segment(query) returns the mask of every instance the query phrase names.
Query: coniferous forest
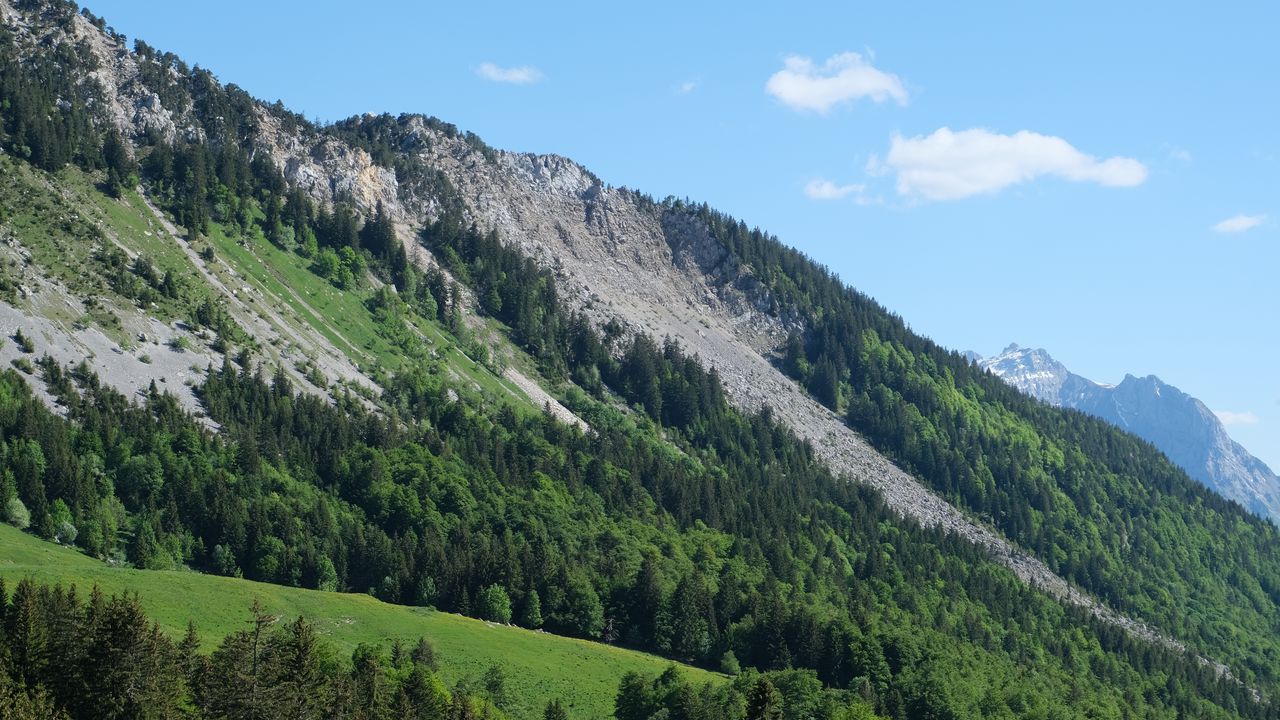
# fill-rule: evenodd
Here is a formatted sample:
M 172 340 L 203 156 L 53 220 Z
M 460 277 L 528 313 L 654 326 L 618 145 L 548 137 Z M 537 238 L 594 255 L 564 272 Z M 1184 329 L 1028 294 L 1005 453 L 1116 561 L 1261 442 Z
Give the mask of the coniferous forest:
M 278 618 L 255 606 L 245 610 L 245 629 L 221 638 L 210 653 L 201 652 L 202 640 L 194 622 L 180 639 L 170 638 L 148 619 L 135 596 L 104 596 L 95 586 L 85 598 L 74 587 L 44 586 L 23 580 L 10 593 L 0 580 L 0 608 L 4 623 L 0 646 L 7 661 L 0 671 L 0 716 L 10 720 L 108 719 L 145 717 L 338 719 L 503 720 L 512 698 L 501 666 L 491 667 L 480 677 L 448 687 L 436 672 L 442 659 L 426 637 L 411 646 L 398 642 L 386 647 L 361 643 L 349 658 L 341 658 L 305 618 Z M 656 677 L 627 674 L 619 685 L 615 706 L 618 718 L 648 718 L 662 709 L 680 717 L 730 720 L 802 716 L 825 720 L 856 720 L 874 717 L 864 699 L 824 689 L 811 672 L 746 673 L 720 687 L 690 685 L 672 669 Z M 542 711 L 544 720 L 563 720 L 569 716 L 564 703 L 553 698 Z
M 1096 596 L 1190 643 L 1193 654 L 1146 642 L 1027 586 L 980 547 L 891 513 L 873 490 L 838 479 L 767 410 L 750 415 L 731 406 L 716 372 L 671 341 L 593 324 L 559 299 L 553 274 L 470 222 L 448 180 L 397 152 L 401 122 L 386 115 L 319 126 L 138 41 L 134 45 L 146 82 L 166 105 L 188 106 L 202 125 L 201 140 L 126 139 L 92 115 L 93 93 L 78 81 L 93 59 L 70 44 L 24 60 L 5 27 L 0 32 L 0 148 L 51 177 L 70 164 L 115 197 L 139 187 L 195 239 L 216 230 L 285 247 L 335 288 L 365 293 L 389 334 L 405 316 L 425 318 L 461 340 L 463 291 L 559 386 L 590 431 L 527 409 L 475 400 L 429 356 L 379 377 L 382 396 L 320 398 L 255 358 L 248 336 L 223 309 L 142 262 L 111 259 L 118 285 L 141 302 L 170 301 L 225 352 L 195 387 L 209 424 L 153 385 L 145 397 L 127 398 L 101 383 L 90 366 L 36 360 L 32 373 L 0 373 L 0 505 L 8 521 L 91 555 L 146 569 L 189 569 L 292 586 L 368 593 L 378 598 L 641 649 L 730 674 L 721 686 L 694 687 L 673 674 L 623 679 L 615 715 L 624 718 L 1278 717 L 1267 697 L 1280 685 L 1280 557 L 1275 529 L 1191 481 L 1148 445 L 1086 416 L 1041 406 L 907 329 L 903 322 L 779 241 L 702 206 L 671 200 L 652 208 L 700 221 L 770 292 L 775 312 L 805 321 L 776 358 L 779 366 L 895 461 Z M 1 592 L 0 715 L 7 717 L 504 717 L 501 681 L 446 688 L 430 645 L 363 648 L 338 658 L 301 618 L 275 618 L 247 609 L 245 631 L 215 640 L 213 653 L 201 652 L 197 626 L 184 638 L 168 637 L 145 617 L 137 599 L 23 582 Z M 441 212 L 416 238 L 447 272 L 414 266 L 382 207 L 362 218 L 348 202 L 324 208 L 293 187 L 251 141 L 257 109 L 288 127 L 361 146 L 405 183 L 438 197 Z M 53 22 L 69 22 L 74 4 L 26 2 Z M 1236 677 L 1221 677 L 1193 652 L 1227 661 Z M 46 386 L 59 410 L 53 412 L 28 383 Z M 483 155 L 494 152 L 468 134 L 465 141 Z M 553 702 L 546 718 L 568 716 Z

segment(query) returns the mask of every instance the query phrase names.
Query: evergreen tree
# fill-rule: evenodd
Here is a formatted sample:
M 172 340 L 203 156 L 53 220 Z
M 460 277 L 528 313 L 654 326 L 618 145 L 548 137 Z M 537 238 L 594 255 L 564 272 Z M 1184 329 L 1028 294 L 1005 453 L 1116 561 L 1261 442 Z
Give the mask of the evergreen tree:
M 419 665 L 427 669 L 434 671 L 438 669 L 434 647 L 426 637 L 420 637 L 417 643 L 409 655 L 414 665 Z
M 547 704 L 544 710 L 543 716 L 543 720 L 568 720 L 569 716 L 567 711 L 562 704 L 559 699 L 552 699 Z
M 109 193 L 114 197 L 118 198 L 122 196 L 125 190 L 132 189 L 137 182 L 137 167 L 132 158 L 128 147 L 115 128 L 111 128 L 106 133 L 103 141 L 102 156 L 107 175 L 106 186 Z
M 524 627 L 532 629 L 540 628 L 543 624 L 543 620 L 540 597 L 536 589 L 530 589 L 526 595 L 525 601 L 521 617 L 520 624 Z
M 277 632 L 270 639 L 263 670 L 263 684 L 270 689 L 267 706 L 286 717 L 302 720 L 325 717 L 331 711 L 328 678 L 323 666 L 326 661 L 312 625 L 300 616 Z
M 747 696 L 746 720 L 781 720 L 783 716 L 782 707 L 782 702 L 777 690 L 768 678 L 761 677 L 754 682 Z
M 258 720 L 272 716 L 275 710 L 269 693 L 263 692 L 264 678 L 267 669 L 264 662 L 268 648 L 268 630 L 277 618 L 266 613 L 256 597 L 250 609 L 249 629 L 227 635 L 211 656 L 209 671 L 199 692 L 205 701 L 206 711 L 229 720 Z
M 618 692 L 615 701 L 615 719 L 620 720 L 648 720 L 657 710 L 649 685 L 643 676 L 636 672 L 630 670 L 621 679 Z
M 45 671 L 47 659 L 47 628 L 43 621 L 35 583 L 25 577 L 16 585 L 5 616 L 5 635 L 9 650 L 9 658 L 17 678 L 27 686 L 35 686 Z
M 352 654 L 353 671 L 352 676 L 354 698 L 357 710 L 356 717 L 368 719 L 381 718 L 385 716 L 391 700 L 387 685 L 388 681 L 383 659 L 380 649 L 362 642 Z

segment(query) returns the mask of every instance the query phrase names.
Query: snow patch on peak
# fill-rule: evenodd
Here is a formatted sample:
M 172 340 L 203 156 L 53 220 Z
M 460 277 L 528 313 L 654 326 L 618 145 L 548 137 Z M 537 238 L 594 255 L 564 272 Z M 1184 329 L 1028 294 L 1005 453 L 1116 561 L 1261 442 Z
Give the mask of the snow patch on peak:
M 1022 392 L 1052 405 L 1075 409 L 1093 415 L 1144 438 L 1159 448 L 1191 476 L 1229 499 L 1235 500 L 1250 510 L 1280 522 L 1280 479 L 1263 463 L 1230 438 L 1220 420 L 1200 401 L 1152 374 L 1140 377 L 1128 373 L 1118 385 L 1098 383 L 1070 372 L 1042 349 L 1032 350 L 1011 343 L 1000 355 L 977 361 L 979 366 L 988 370 Z

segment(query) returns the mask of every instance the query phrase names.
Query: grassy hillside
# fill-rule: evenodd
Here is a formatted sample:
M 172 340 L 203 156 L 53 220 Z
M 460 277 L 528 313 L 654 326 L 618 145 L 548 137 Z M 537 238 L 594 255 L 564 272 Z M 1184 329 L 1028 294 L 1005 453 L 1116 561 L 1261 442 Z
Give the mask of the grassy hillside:
M 562 698 L 575 717 L 602 717 L 611 715 L 619 680 L 628 671 L 656 674 L 672 663 L 662 658 L 601 644 L 494 624 L 437 611 L 386 604 L 366 595 L 321 592 L 182 571 L 145 571 L 115 567 L 93 560 L 71 549 L 44 541 L 5 525 L 0 525 L 0 575 L 11 585 L 26 576 L 43 583 L 75 584 L 83 591 L 97 583 L 105 593 L 138 592 L 148 614 L 177 637 L 194 618 L 209 650 L 222 635 L 244 628 L 250 604 L 256 597 L 268 612 L 287 619 L 303 614 L 345 656 L 360 642 L 388 643 L 397 637 L 409 642 L 426 635 L 441 656 L 442 675 L 450 682 L 481 675 L 490 665 L 501 664 L 506 668 L 517 717 L 535 717 L 550 698 Z M 688 666 L 681 666 L 686 678 L 696 683 L 722 681 L 722 676 Z
M 68 328 L 95 327 L 124 350 L 138 349 L 139 341 L 128 320 L 147 317 L 198 329 L 197 310 L 202 304 L 235 305 L 257 316 L 270 335 L 231 338 L 231 347 L 254 345 L 260 359 L 289 366 L 304 374 L 330 346 L 370 377 L 434 359 L 458 381 L 457 389 L 492 401 L 509 402 L 520 412 L 538 412 L 542 407 L 497 371 L 499 362 L 479 362 L 490 355 L 532 373 L 533 364 L 503 338 L 500 329 L 471 319 L 466 329 L 453 334 L 433 317 L 426 317 L 406 307 L 389 318 L 380 317 L 371 301 L 381 283 L 366 276 L 353 287 L 340 288 L 312 271 L 312 260 L 269 243 L 260 232 L 239 233 L 217 221 L 211 222 L 208 235 L 193 242 L 184 230 L 175 235 L 135 189 L 124 189 L 119 199 L 108 196 L 92 175 L 72 166 L 47 174 L 0 155 L 0 222 L 22 249 L 0 258 L 0 297 Z M 77 298 L 91 298 L 82 312 L 61 302 L 21 300 L 17 291 L 24 284 L 41 291 L 47 279 Z M 172 275 L 177 292 L 163 293 L 140 276 L 132 257 L 145 258 L 158 276 Z M 195 347 L 207 343 L 193 334 L 186 339 Z M 216 279 L 216 284 L 205 279 L 202 269 Z
M 86 69 L 99 67 L 91 51 L 66 44 L 8 42 L 0 27 L 0 171 L 0 213 L 2 269 L 13 342 L 1 348 L 21 372 L 0 373 L 0 497 L 7 516 L 100 557 L 118 557 L 147 572 L 108 567 L 20 535 L 0 535 L 0 573 L 141 592 L 149 612 L 174 631 L 196 614 L 209 641 L 243 624 L 253 598 L 280 615 L 306 614 L 339 646 L 431 634 L 454 682 L 504 661 L 521 716 L 535 715 L 542 699 L 563 694 L 581 716 L 606 715 L 615 683 L 631 662 L 603 648 L 347 596 L 279 587 L 367 589 L 386 601 L 426 604 L 583 637 L 620 633 L 627 643 L 714 667 L 797 668 L 796 681 L 847 690 L 892 717 L 1274 717 L 1274 710 L 1171 648 L 1149 645 L 1024 585 L 981 547 L 901 519 L 872 490 L 841 481 L 773 416 L 738 412 L 716 373 L 670 343 L 594 327 L 556 294 L 556 277 L 495 235 L 473 227 L 439 169 L 399 161 L 396 176 L 428 178 L 443 212 L 401 243 L 383 212 L 292 190 L 245 132 L 271 112 L 234 87 L 145 49 L 110 61 L 132 62 L 158 95 L 190 100 L 195 143 L 146 135 L 126 154 L 114 129 L 88 121 L 52 128 L 48 117 L 87 118 L 99 102 Z M 1058 494 L 1019 495 L 1029 479 L 1059 482 L 1021 460 L 1076 460 L 1058 448 L 1040 449 L 1038 426 L 1008 428 L 946 393 L 929 404 L 929 357 L 910 362 L 876 343 L 870 334 L 866 372 L 855 375 L 797 337 L 788 358 L 817 396 L 838 410 L 869 407 L 872 375 L 879 419 L 903 421 L 903 451 L 928 448 L 939 467 L 979 476 L 998 509 L 1021 508 L 1044 540 L 1112 527 L 1077 523 Z M 561 424 L 525 402 L 513 413 L 485 337 L 462 313 L 465 297 L 442 272 L 411 270 L 403 244 L 424 244 L 481 305 L 489 328 L 526 351 L 513 364 L 580 387 L 591 433 Z M 59 366 L 78 357 L 33 362 L 58 347 L 68 325 L 114 332 L 84 370 Z M 331 403 L 293 389 L 356 380 L 357 368 L 387 389 L 378 412 L 341 394 Z M 972 432 L 991 426 L 991 459 L 945 454 L 951 418 L 933 412 L 954 407 Z M 172 388 L 175 373 L 190 373 L 177 391 L 221 429 L 216 436 L 147 379 Z M 830 346 L 852 329 L 833 296 L 815 297 L 814 317 L 834 317 Z M 1103 577 L 1127 566 L 1096 553 L 1063 558 Z M 78 718 L 100 718 L 97 696 L 63 691 Z M 1231 553 L 1211 556 L 1227 568 L 1208 579 L 1252 578 Z M 1091 503 L 1110 508 L 1120 496 L 1089 474 Z M 184 567 L 278 583 L 270 586 L 172 571 Z M 27 386 L 37 374 L 58 403 L 55 414 Z M 1143 559 L 1151 535 L 1134 522 L 1134 555 Z M 49 12 L 32 23 L 65 16 L 62 3 L 25 3 Z M 1240 640 L 1230 656 L 1264 657 Z M 785 263 L 762 255 L 761 277 Z M 16 331 L 39 322 L 39 343 Z M 1098 547 L 1088 537 L 1063 551 Z M 1176 595 L 1183 608 L 1206 595 Z M 1225 616 L 1211 594 L 1208 615 Z M 19 666 L 25 684 L 40 674 Z

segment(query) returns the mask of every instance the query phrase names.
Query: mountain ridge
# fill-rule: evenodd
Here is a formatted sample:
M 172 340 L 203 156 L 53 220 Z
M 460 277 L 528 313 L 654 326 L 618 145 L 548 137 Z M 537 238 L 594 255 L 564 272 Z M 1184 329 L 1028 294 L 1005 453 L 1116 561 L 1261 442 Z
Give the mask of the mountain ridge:
M 1109 609 L 1050 569 L 1043 558 L 1054 558 L 1053 552 L 1023 550 L 994 527 L 1004 519 L 959 509 L 955 493 L 934 491 L 901 468 L 902 458 L 891 460 L 846 425 L 840 387 L 835 387 L 833 408 L 816 401 L 798 380 L 777 370 L 788 340 L 814 328 L 770 283 L 769 268 L 740 262 L 695 210 L 676 203 L 657 203 L 639 193 L 608 187 L 586 169 L 564 158 L 492 150 L 473 137 L 422 116 L 361 116 L 319 132 L 256 100 L 249 109 L 255 120 L 244 143 L 272 159 L 289 183 L 325 206 L 349 201 L 365 219 L 375 217 L 380 206 L 390 215 L 414 262 L 427 269 L 440 263 L 417 242 L 417 230 L 450 210 L 536 259 L 554 275 L 565 299 L 603 328 L 616 321 L 639 333 L 671 338 L 717 370 L 735 404 L 748 409 L 772 408 L 798 435 L 813 443 L 832 469 L 880 489 L 895 510 L 926 525 L 945 527 L 988 549 L 1025 580 L 1091 610 L 1113 624 L 1170 647 L 1183 648 L 1178 641 Z M 208 137 L 209 132 L 181 104 L 144 85 L 139 71 L 130 76 L 129 63 L 143 62 L 103 34 L 96 52 L 115 83 L 109 95 L 115 125 L 141 149 L 150 130 L 164 135 L 171 120 L 172 137 Z M 75 32 L 93 34 L 91 22 L 76 15 Z M 867 344 L 868 352 L 894 353 L 888 342 Z M 372 383 L 361 362 L 349 366 Z M 925 366 L 934 359 L 923 354 L 913 359 Z M 301 377 L 287 361 L 284 372 Z
M 564 156 L 492 150 L 470 135 L 421 115 L 357 116 L 349 124 L 391 124 L 396 150 L 436 169 L 439 174 L 402 182 L 395 171 L 377 164 L 369 150 L 321 133 L 229 86 L 249 107 L 257 124 L 252 135 L 254 145 L 269 155 L 289 183 L 326 206 L 345 199 L 368 217 L 381 205 L 396 221 L 407 248 L 417 248 L 410 232 L 445 207 L 429 182 L 442 177 L 476 223 L 499 234 L 549 267 L 568 288 L 563 295 L 576 300 L 601 326 L 614 319 L 635 330 L 676 338 L 719 370 L 731 397 L 750 410 L 768 404 L 785 413 L 803 438 L 813 441 L 838 471 L 885 491 L 893 508 L 929 526 L 940 524 L 996 552 L 1019 576 L 1061 598 L 1089 606 L 1150 638 L 1157 636 L 1139 622 L 1123 621 L 991 530 L 961 513 L 882 457 L 842 423 L 778 373 L 760 352 L 774 349 L 786 339 L 786 329 L 732 285 L 708 281 L 695 258 L 717 253 L 715 240 L 695 225 L 675 219 L 640 193 L 605 186 L 593 173 Z M 198 140 L 208 136 L 188 105 L 166 100 L 144 82 L 138 63 L 151 62 L 96 28 L 84 15 L 74 15 L 68 36 L 86 39 L 101 67 L 92 77 L 103 84 L 107 117 L 122 134 L 139 142 L 155 132 L 166 138 Z M 437 265 L 427 254 L 412 250 L 412 259 L 431 267 Z M 610 289 L 608 305 L 589 302 L 603 288 Z M 54 28 L 35 41 L 47 43 L 60 32 Z M 3 1 L 6 17 L 23 19 Z M 669 242 L 667 228 L 675 228 L 676 243 Z M 677 254 L 672 245 L 689 250 Z
M 1201 401 L 1152 375 L 1140 377 L 1128 373 L 1118 385 L 1101 384 L 1073 373 L 1042 349 L 1022 348 L 1013 343 L 996 356 L 979 360 L 979 364 L 1023 392 L 1051 405 L 1079 410 L 1103 419 L 1148 440 L 1196 480 L 1255 513 L 1280 523 L 1280 477 L 1230 437 L 1220 419 Z

